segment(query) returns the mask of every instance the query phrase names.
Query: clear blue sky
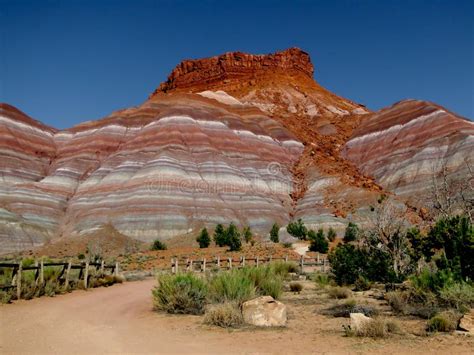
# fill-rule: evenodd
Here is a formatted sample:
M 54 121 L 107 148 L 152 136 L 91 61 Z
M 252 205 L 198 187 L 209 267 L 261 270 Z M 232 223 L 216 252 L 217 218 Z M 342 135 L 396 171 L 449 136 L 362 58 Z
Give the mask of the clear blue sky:
M 474 0 L 420 1 L 416 0 L 316 1 L 224 1 L 130 1 L 12 1 L 0 0 L 0 100 L 14 105 L 33 117 L 58 128 L 69 127 L 83 121 L 100 118 L 115 110 L 141 104 L 181 59 L 205 57 L 237 50 L 255 53 L 267 53 L 293 46 L 297 46 L 309 52 L 315 67 L 315 78 L 324 86 L 338 94 L 364 104 L 375 110 L 405 98 L 414 98 L 434 101 L 466 117 L 474 118 Z

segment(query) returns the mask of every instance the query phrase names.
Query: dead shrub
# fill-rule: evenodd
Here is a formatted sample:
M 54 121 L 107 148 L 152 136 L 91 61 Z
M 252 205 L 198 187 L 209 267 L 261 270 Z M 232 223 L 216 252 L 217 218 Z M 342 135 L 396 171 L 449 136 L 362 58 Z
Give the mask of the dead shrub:
M 290 291 L 296 293 L 300 293 L 302 291 L 303 287 L 303 285 L 301 283 L 297 282 L 291 282 L 289 286 L 290 286 Z
M 331 287 L 328 292 L 330 298 L 339 299 L 345 299 L 351 297 L 352 293 L 348 288 L 336 286 L 337 287 Z
M 212 325 L 221 327 L 226 328 L 234 328 L 239 326 L 243 324 L 243 317 L 237 303 L 233 302 L 227 302 L 225 303 L 209 306 L 205 314 L 204 319 L 204 323 L 208 325 Z
M 387 338 L 390 334 L 400 332 L 400 327 L 397 322 L 380 317 L 377 317 L 361 324 L 357 329 L 351 329 L 350 325 L 344 328 L 346 336 L 368 337 L 373 338 Z

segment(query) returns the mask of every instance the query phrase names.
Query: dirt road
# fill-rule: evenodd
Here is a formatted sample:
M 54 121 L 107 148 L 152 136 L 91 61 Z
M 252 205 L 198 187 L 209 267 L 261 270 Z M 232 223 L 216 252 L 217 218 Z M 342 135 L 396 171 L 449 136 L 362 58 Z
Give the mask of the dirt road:
M 292 305 L 289 299 L 289 323 L 286 329 L 257 330 L 253 329 L 227 330 L 203 326 L 200 316 L 171 316 L 153 312 L 150 291 L 154 284 L 154 279 L 85 291 L 78 291 L 52 298 L 44 297 L 27 301 L 21 301 L 8 305 L 0 305 L 0 354 L 23 353 L 64 354 L 78 353 L 85 354 L 121 353 L 188 354 L 226 354 L 237 353 L 241 354 L 338 353 L 412 353 L 443 352 L 449 349 L 453 353 L 470 352 L 465 342 L 453 337 L 433 343 L 433 340 L 374 340 L 346 338 L 341 335 L 341 319 L 330 319 L 315 313 L 313 308 L 304 303 Z

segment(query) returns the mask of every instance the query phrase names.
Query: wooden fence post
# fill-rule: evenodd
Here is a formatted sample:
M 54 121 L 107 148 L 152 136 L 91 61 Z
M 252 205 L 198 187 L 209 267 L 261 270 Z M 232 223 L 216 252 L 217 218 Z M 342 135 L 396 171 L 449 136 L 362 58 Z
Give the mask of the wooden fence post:
M 72 265 L 71 260 L 69 260 L 68 263 L 67 270 L 66 268 L 65 285 L 65 290 L 67 290 L 69 285 L 69 279 L 71 267 Z
M 303 272 L 304 262 L 304 257 L 305 256 L 301 255 L 300 260 L 300 264 L 301 272 Z
M 22 261 L 20 261 L 19 264 L 17 274 L 17 299 L 20 300 L 21 298 L 21 291 L 22 267 Z
M 85 263 L 84 278 L 84 288 L 87 289 L 88 287 L 88 280 L 89 266 L 89 262 L 87 262 Z
M 103 259 L 101 262 L 101 273 L 103 276 L 105 269 L 105 262 Z
M 217 268 L 220 269 L 220 256 L 217 256 L 217 262 L 216 265 L 217 263 Z
M 41 286 L 44 282 L 44 261 L 43 256 L 40 261 L 40 272 L 39 276 L 40 284 Z
M 257 255 L 256 260 L 256 267 L 260 266 L 259 265 L 259 258 Z
M 228 268 L 231 269 L 232 269 L 232 259 L 230 256 L 228 259 Z
M 288 260 L 288 255 L 286 255 L 285 257 L 285 261 L 287 264 Z
M 193 260 L 190 260 L 189 268 L 191 272 L 194 271 Z
M 242 256 L 242 267 L 245 267 L 245 256 Z
M 202 272 L 206 272 L 206 258 L 203 258 L 202 263 Z
M 319 265 L 320 261 L 320 255 L 318 251 L 317 256 L 317 262 Z
M 117 262 L 115 263 L 114 276 L 119 276 L 119 271 L 120 273 L 119 266 L 119 262 Z

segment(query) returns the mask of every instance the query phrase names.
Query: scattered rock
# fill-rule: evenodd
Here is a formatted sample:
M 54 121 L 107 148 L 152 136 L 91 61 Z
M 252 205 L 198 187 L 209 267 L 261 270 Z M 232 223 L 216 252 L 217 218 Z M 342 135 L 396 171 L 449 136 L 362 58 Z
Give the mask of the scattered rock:
M 287 313 L 286 306 L 282 303 L 273 299 L 271 296 L 262 296 L 243 303 L 242 310 L 245 323 L 257 326 L 266 327 L 274 326 L 277 327 L 285 326 L 287 321 Z
M 468 332 L 473 335 L 474 335 L 474 309 L 471 309 L 469 313 L 465 314 L 461 319 L 459 324 L 459 328 L 464 331 Z
M 372 318 L 366 316 L 362 313 L 350 313 L 351 327 L 352 330 L 356 331 L 361 329 L 365 323 L 372 321 Z

